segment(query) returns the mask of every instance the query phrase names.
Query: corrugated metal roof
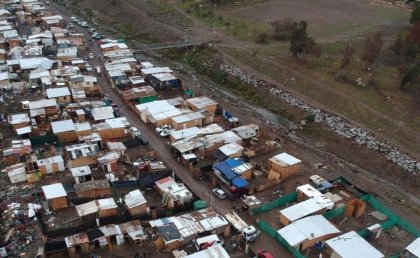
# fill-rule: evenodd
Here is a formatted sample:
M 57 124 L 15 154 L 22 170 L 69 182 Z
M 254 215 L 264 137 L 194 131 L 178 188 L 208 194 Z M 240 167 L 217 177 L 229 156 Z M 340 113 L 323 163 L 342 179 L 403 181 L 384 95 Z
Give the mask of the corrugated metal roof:
M 75 131 L 75 126 L 72 120 L 70 118 L 69 120 L 65 120 L 52 122 L 51 123 L 53 133 L 59 133 L 64 132 Z
M 64 96 L 70 96 L 70 92 L 68 87 L 62 87 L 60 88 L 50 88 L 46 90 L 48 99 L 49 98 L 54 98 Z
M 374 247 L 358 234 L 354 231 L 352 231 L 334 238 L 330 239 L 325 242 L 328 246 L 332 248 L 332 250 L 342 258 L 381 258 L 386 257 Z
M 47 200 L 65 196 L 67 196 L 67 194 L 62 184 L 60 183 L 55 183 L 57 184 L 45 185 L 47 186 L 42 186 L 42 189 Z

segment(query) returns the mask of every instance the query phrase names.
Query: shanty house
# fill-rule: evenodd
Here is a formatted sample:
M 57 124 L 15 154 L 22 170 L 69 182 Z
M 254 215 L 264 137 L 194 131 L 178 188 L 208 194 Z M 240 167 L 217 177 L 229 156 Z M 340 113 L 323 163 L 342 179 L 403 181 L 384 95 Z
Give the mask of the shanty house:
M 110 188 L 108 180 L 104 179 L 105 180 L 93 180 L 85 182 L 82 182 L 78 184 L 74 185 L 75 192 L 78 198 L 81 199 L 91 199 L 102 198 L 111 196 L 111 188 Z
M 215 156 L 220 161 L 222 161 L 228 158 L 240 158 L 243 154 L 244 147 L 241 145 L 237 143 L 228 143 L 230 144 L 226 144 L 219 148 L 218 149 Z
M 97 156 L 99 157 L 97 159 L 101 167 L 104 172 L 113 172 L 117 171 L 118 165 L 117 163 L 120 157 L 120 156 L 117 152 L 113 151 L 111 152 L 109 152 L 101 156 Z
M 128 132 L 127 129 L 128 128 L 130 124 L 127 119 L 126 117 L 117 117 L 119 118 L 106 119 L 103 123 L 99 123 L 95 124 L 92 126 L 101 137 L 104 140 L 108 140 L 121 138 L 126 137 Z
M 303 251 L 310 247 L 314 246 L 315 243 L 319 241 L 325 241 L 334 237 L 338 235 L 340 232 L 337 228 L 321 215 L 315 215 L 306 217 L 293 222 L 290 224 L 278 230 L 277 232 L 290 246 L 294 247 L 300 251 Z
M 198 112 L 193 112 L 195 113 L 187 113 L 182 115 L 171 117 L 171 122 L 172 126 L 175 130 L 179 130 L 197 126 L 199 127 L 203 126 L 205 116 Z
M 352 231 L 325 241 L 326 247 L 326 253 L 332 258 L 384 258 L 385 256 L 378 250 L 357 233 L 355 231 Z
M 29 113 L 18 113 L 16 114 L 9 114 L 8 117 L 8 124 L 12 125 L 13 130 L 16 131 L 17 129 L 27 127 L 30 123 L 30 118 L 28 114 Z
M 330 209 L 334 208 L 334 202 L 325 196 L 317 196 L 312 198 L 311 198 L 288 207 L 284 209 L 280 210 L 280 223 L 285 226 L 286 226 L 295 221 L 310 215 L 321 214 Z
M 70 119 L 68 120 L 64 120 L 52 122 L 51 125 L 53 133 L 64 143 L 77 141 L 78 138 L 75 130 L 76 130 L 75 126 L 72 120 Z
M 155 90 L 150 86 L 145 86 L 141 87 L 136 87 L 122 91 L 121 95 L 123 99 L 126 104 L 134 105 L 139 104 L 151 102 L 156 100 L 157 98 L 157 94 Z
M 92 180 L 91 171 L 90 167 L 88 166 L 83 166 L 81 167 L 77 167 L 71 168 L 71 172 L 73 177 L 74 177 L 76 185 L 81 183 L 84 182 Z
M 77 58 L 78 54 L 78 50 L 77 47 L 67 47 L 63 48 L 59 48 L 57 49 L 57 53 L 56 55 L 58 60 L 62 61 L 64 63 L 69 63 L 72 59 Z
M 204 96 L 200 97 L 198 97 L 187 99 L 186 101 L 188 104 L 189 108 L 196 112 L 199 111 L 206 110 L 214 114 L 215 112 L 216 114 L 218 103 L 209 98 Z
M 7 173 L 8 176 L 10 181 L 12 184 L 21 182 L 25 182 L 27 181 L 27 177 L 26 172 L 25 163 L 19 163 L 17 164 L 16 164 L 9 166 L 2 170 L 3 173 Z
M 124 201 L 126 208 L 127 206 L 128 211 L 131 216 L 138 216 L 143 215 L 147 213 L 147 201 L 144 197 L 142 193 L 138 189 L 128 193 L 128 194 L 124 196 Z
M 42 188 L 44 195 L 48 202 L 50 207 L 52 210 L 56 210 L 68 207 L 67 194 L 62 184 L 61 183 L 57 183 L 55 184 L 54 184 L 42 186 Z
M 31 117 L 42 116 L 48 117 L 57 116 L 59 109 L 57 105 L 57 103 L 55 99 L 43 99 L 45 100 L 30 101 L 28 104 L 29 111 Z
M 117 206 L 114 199 L 112 198 L 107 198 L 105 199 L 101 199 L 97 200 L 97 202 L 99 210 L 98 216 L 101 217 L 117 216 Z
M 68 87 L 63 87 L 59 88 L 50 88 L 46 90 L 48 99 L 55 99 L 58 104 L 66 104 L 71 103 L 72 99 L 71 100 L 71 95 Z
M 113 108 L 110 106 L 104 106 L 106 107 L 101 107 L 93 108 L 91 112 L 93 118 L 95 122 L 103 121 L 107 119 L 110 119 L 115 117 Z
M 302 161 L 286 153 L 282 153 L 273 157 L 268 160 L 268 166 L 269 172 L 268 179 L 285 179 L 294 174 L 298 173 L 300 168 L 301 162 Z
M 182 206 L 191 202 L 193 198 L 193 196 L 191 192 L 187 189 L 183 183 L 179 183 L 169 186 L 163 196 L 163 203 L 167 205 L 167 207 L 171 209 L 175 207 L 176 206 Z
M 65 171 L 64 161 L 61 155 L 57 155 L 52 157 L 38 160 L 36 162 L 39 170 L 43 175 L 52 173 Z
M 75 88 L 82 89 L 85 91 L 86 96 L 96 96 L 100 95 L 100 88 L 98 84 L 97 83 L 97 78 L 94 76 L 82 75 L 78 74 L 71 77 L 70 80 L 71 84 L 71 88 Z
M 92 129 L 89 122 L 81 122 L 77 123 L 75 123 L 74 122 L 75 132 L 78 137 L 82 136 L 91 135 L 92 133 Z
M 252 176 L 252 165 L 243 161 L 244 160 L 240 159 L 234 158 L 236 159 L 227 159 L 213 165 L 213 169 L 216 176 L 220 178 L 225 184 L 229 185 L 233 179 L 234 179 L 239 176 L 247 180 L 250 180 Z
M 166 192 L 167 192 L 169 187 L 177 183 L 176 182 L 172 177 L 166 177 L 164 178 L 159 180 L 155 182 L 156 187 L 159 194 L 163 197 L 165 193 Z
M 97 157 L 99 153 L 99 149 L 98 145 L 90 143 L 85 143 L 81 144 L 77 144 L 64 147 L 66 148 L 67 154 L 70 160 L 69 161 L 68 166 L 69 168 L 74 167 L 86 166 L 96 164 L 98 163 L 97 158 Z

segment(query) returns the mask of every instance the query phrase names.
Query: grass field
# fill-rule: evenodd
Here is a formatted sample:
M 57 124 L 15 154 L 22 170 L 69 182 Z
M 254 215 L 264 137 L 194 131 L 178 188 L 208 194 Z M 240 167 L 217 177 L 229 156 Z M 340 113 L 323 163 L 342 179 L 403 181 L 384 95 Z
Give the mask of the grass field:
M 385 6 L 366 0 L 284 0 L 278 1 L 272 0 L 236 8 L 230 8 L 227 6 L 220 11 L 227 16 L 237 17 L 247 21 L 251 24 L 267 24 L 267 21 L 271 21 L 280 20 L 284 18 L 290 18 L 297 21 L 302 20 L 306 20 L 309 25 L 309 34 L 317 40 L 323 42 L 332 42 L 342 40 L 347 40 L 352 37 L 357 37 L 379 26 L 396 27 L 407 25 L 410 10 L 396 7 Z

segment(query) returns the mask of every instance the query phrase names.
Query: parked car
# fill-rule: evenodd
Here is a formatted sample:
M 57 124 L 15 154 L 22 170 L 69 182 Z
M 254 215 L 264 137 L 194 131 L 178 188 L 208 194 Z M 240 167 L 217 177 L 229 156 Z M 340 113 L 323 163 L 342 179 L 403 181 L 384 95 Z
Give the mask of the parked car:
M 167 125 L 165 124 L 161 126 L 156 128 L 155 131 L 158 133 L 160 133 L 164 130 L 171 130 L 172 128 L 172 126 L 171 125 Z
M 23 35 L 22 38 L 23 41 L 26 41 L 27 40 L 27 36 L 25 35 Z
M 87 22 L 81 22 L 80 26 L 81 24 L 81 26 L 86 28 L 87 27 L 89 26 Z
M 309 177 L 309 178 L 313 184 L 317 185 L 321 185 L 322 182 L 327 181 L 327 180 L 322 177 L 318 175 L 313 175 Z
M 144 136 L 142 135 L 137 135 L 136 138 L 139 142 L 140 144 L 144 145 L 148 145 L 149 143 L 148 139 Z
M 257 251 L 257 257 L 260 258 L 274 258 L 274 257 L 269 251 L 262 249 L 261 249 Z
M 134 138 L 139 135 L 141 135 L 140 130 L 139 132 L 138 128 L 134 127 L 130 127 L 129 129 L 130 133 L 132 136 Z
M 70 20 L 73 22 L 74 22 L 79 19 L 75 18 L 77 17 L 72 16 L 71 18 L 70 16 Z
M 226 198 L 226 194 L 222 189 L 218 188 L 214 188 L 212 191 L 214 194 L 215 195 L 221 200 L 225 199 Z
M 164 130 L 160 131 L 159 135 L 162 137 L 166 137 L 170 136 L 171 132 L 171 130 L 167 129 L 162 129 Z
M 88 55 L 89 59 L 94 59 L 95 57 L 93 53 L 89 53 Z
M 88 72 L 92 72 L 93 70 L 91 66 L 89 65 L 91 64 L 86 64 L 86 71 Z

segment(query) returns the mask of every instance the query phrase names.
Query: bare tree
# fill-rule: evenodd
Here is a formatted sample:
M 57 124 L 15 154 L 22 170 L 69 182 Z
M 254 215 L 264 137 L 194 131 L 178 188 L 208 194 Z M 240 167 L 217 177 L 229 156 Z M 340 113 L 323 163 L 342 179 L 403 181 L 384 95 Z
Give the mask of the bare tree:
M 344 52 L 343 57 L 341 60 L 340 70 L 342 70 L 349 65 L 350 65 L 351 61 L 351 60 L 353 56 L 354 51 L 352 47 L 351 42 L 349 42 Z
M 368 35 L 365 42 L 365 46 L 361 58 L 364 63 L 364 70 L 368 70 L 368 66 L 372 65 L 379 54 L 382 46 L 382 37 L 381 33 L 378 31 Z

